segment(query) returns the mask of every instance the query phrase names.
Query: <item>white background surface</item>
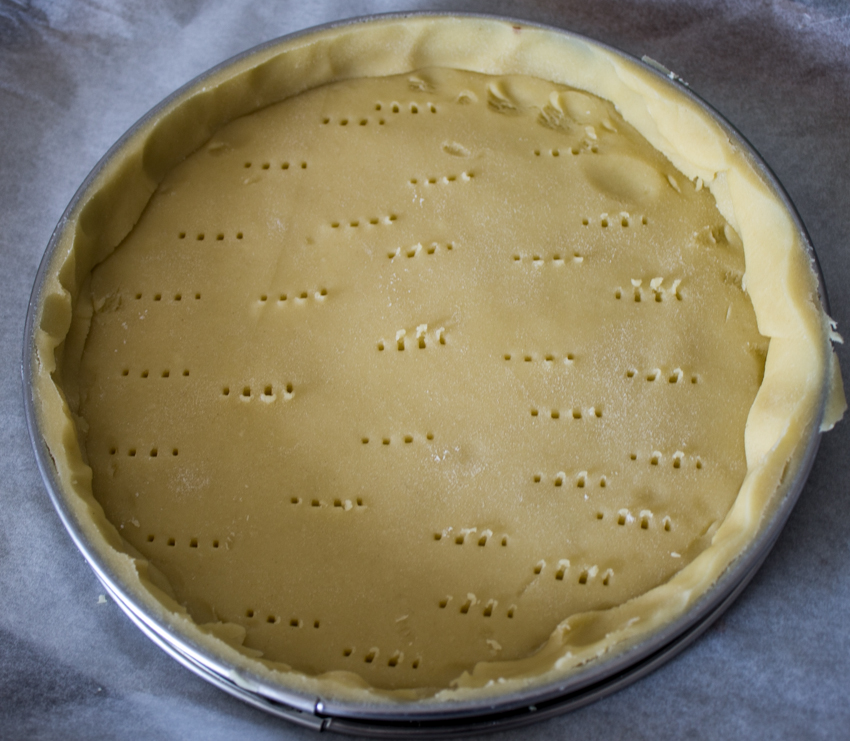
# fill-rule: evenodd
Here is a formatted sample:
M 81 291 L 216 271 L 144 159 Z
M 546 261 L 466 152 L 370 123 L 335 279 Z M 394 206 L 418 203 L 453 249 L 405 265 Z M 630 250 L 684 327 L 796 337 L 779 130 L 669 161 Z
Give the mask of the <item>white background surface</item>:
M 375 12 L 422 9 L 501 13 L 581 32 L 637 56 L 647 54 L 677 72 L 739 128 L 770 163 L 798 207 L 819 255 L 839 330 L 850 328 L 850 2 L 688 2 L 627 0 L 500 2 L 277 2 L 209 0 L 0 1 L 0 429 L 0 738 L 313 739 L 317 735 L 267 716 L 222 693 L 177 664 L 147 640 L 111 601 L 97 602 L 103 590 L 62 527 L 37 472 L 24 421 L 20 359 L 27 302 L 38 265 L 53 228 L 84 177 L 117 138 L 160 99 L 209 67 L 260 42 L 320 23 Z M 850 738 L 850 465 L 850 424 L 843 422 L 824 439 L 812 475 L 774 551 L 744 594 L 717 624 L 687 652 L 633 686 L 577 712 L 500 736 L 506 739 L 587 738 L 591 739 Z M 838 350 L 848 379 L 850 354 Z

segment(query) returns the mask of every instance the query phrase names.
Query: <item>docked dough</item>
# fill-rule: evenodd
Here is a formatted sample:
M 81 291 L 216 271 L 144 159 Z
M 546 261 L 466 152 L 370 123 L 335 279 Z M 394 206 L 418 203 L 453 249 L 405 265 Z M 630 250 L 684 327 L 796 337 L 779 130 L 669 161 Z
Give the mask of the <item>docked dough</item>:
M 704 550 L 733 503 L 747 472 L 743 430 L 764 373 L 767 348 L 744 285 L 744 247 L 707 189 L 685 177 L 601 98 L 536 78 L 430 68 L 392 77 L 355 79 L 325 85 L 232 122 L 164 177 L 132 232 L 94 271 L 81 303 L 90 302 L 91 320 L 77 380 L 94 495 L 124 539 L 161 572 L 196 623 L 232 623 L 245 629 L 244 646 L 305 673 L 352 672 L 376 688 L 442 688 L 478 663 L 528 658 L 572 615 L 611 608 L 663 584 Z

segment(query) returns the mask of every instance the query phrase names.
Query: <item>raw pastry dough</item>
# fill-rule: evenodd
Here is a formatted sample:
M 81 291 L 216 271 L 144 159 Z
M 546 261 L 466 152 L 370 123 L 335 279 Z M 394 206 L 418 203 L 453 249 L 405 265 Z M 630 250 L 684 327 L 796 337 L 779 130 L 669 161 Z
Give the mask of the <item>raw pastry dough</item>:
M 144 122 L 74 206 L 56 248 L 37 323 L 35 388 L 41 427 L 80 527 L 149 612 L 231 663 L 242 685 L 261 679 L 303 692 L 362 700 L 476 698 L 546 681 L 645 638 L 683 613 L 750 544 L 796 471 L 811 436 L 842 416 L 843 394 L 810 264 L 789 211 L 714 121 L 638 66 L 579 39 L 491 20 L 421 17 L 331 29 L 265 49 L 204 80 Z

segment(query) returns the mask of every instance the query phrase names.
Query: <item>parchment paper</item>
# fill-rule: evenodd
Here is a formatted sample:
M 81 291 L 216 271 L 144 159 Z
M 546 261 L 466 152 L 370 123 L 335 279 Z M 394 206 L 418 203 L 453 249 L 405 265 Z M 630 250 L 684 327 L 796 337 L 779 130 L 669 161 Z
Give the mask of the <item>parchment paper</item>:
M 81 739 L 314 739 L 317 735 L 261 713 L 224 694 L 177 664 L 145 638 L 109 599 L 60 523 L 36 469 L 24 419 L 20 366 L 26 305 L 38 265 L 53 228 L 79 184 L 112 143 L 154 104 L 191 78 L 232 55 L 274 37 L 328 21 L 377 12 L 429 9 L 500 13 L 581 32 L 637 56 L 647 54 L 672 69 L 738 127 L 773 168 L 795 202 L 818 251 L 838 328 L 850 331 L 850 5 L 845 2 L 774 2 L 638 0 L 495 2 L 318 2 L 229 0 L 0 0 L 0 505 L 0 738 Z M 774 551 L 744 594 L 716 625 L 684 654 L 631 687 L 579 711 L 499 737 L 521 739 L 578 738 L 591 739 L 850 738 L 850 424 L 844 422 L 825 437 L 808 484 Z M 847 380 L 850 354 L 838 350 Z

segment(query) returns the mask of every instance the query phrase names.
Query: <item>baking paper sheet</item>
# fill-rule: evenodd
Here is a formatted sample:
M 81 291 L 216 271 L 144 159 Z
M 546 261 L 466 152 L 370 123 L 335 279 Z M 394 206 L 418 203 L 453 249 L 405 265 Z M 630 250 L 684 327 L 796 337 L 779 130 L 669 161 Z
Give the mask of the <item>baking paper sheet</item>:
M 0 738 L 313 739 L 315 734 L 262 714 L 205 683 L 152 645 L 108 597 L 62 527 L 36 469 L 24 420 L 20 364 L 26 307 L 38 264 L 54 227 L 80 182 L 116 139 L 152 106 L 198 73 L 260 42 L 317 24 L 358 15 L 399 10 L 451 10 L 505 14 L 581 32 L 640 57 L 645 53 L 676 72 L 741 130 L 774 169 L 798 208 L 818 251 L 839 330 L 850 330 L 850 5 L 845 2 L 690 2 L 621 0 L 508 2 L 275 2 L 211 0 L 0 1 L 0 482 Z M 499 736 L 514 739 L 583 738 L 587 739 L 848 738 L 850 723 L 847 683 L 850 679 L 850 427 L 845 421 L 825 437 L 809 482 L 773 553 L 740 600 L 686 653 L 626 690 L 569 715 Z M 845 369 L 850 367 L 848 353 L 838 350 Z

